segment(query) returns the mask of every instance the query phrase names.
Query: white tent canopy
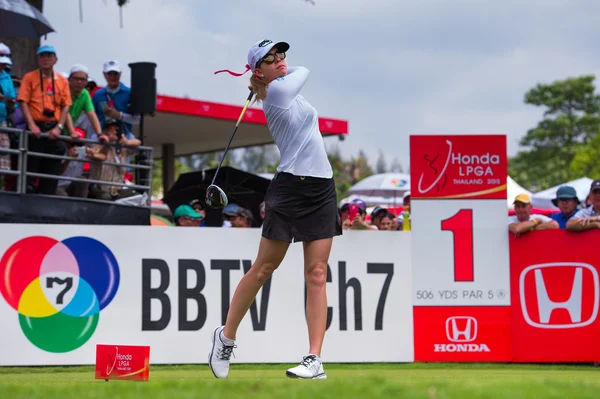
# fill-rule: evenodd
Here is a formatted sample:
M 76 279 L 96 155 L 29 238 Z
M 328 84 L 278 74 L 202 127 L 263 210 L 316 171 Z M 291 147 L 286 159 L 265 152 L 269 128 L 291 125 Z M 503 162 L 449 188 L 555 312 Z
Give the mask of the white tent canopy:
M 352 202 L 355 199 L 359 199 L 365 202 L 368 207 L 373 206 L 402 206 L 403 202 L 403 198 L 399 197 L 396 198 L 392 197 L 368 196 L 352 194 L 345 198 L 340 201 L 340 206 L 343 206 L 344 204 Z
M 551 200 L 555 198 L 558 189 L 563 186 L 572 186 L 576 191 L 580 202 L 585 200 L 589 192 L 590 187 L 593 180 L 587 177 L 583 177 L 569 182 L 564 183 L 536 193 L 532 197 L 533 207 L 545 209 L 558 209 L 552 204 Z
M 410 175 L 399 173 L 383 173 L 369 176 L 361 180 L 348 189 L 348 194 L 354 194 L 364 196 L 371 196 L 394 197 L 402 199 L 404 192 L 409 191 L 410 189 Z

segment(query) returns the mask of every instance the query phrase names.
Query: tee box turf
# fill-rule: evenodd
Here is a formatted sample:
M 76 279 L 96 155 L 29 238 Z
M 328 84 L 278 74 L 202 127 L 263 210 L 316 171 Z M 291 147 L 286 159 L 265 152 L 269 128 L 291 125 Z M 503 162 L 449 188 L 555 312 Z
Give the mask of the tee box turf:
M 95 379 L 103 379 L 107 381 L 111 379 L 121 380 L 148 381 L 149 376 L 150 356 L 150 346 L 144 346 L 108 345 L 102 344 L 96 344 L 96 360 Z

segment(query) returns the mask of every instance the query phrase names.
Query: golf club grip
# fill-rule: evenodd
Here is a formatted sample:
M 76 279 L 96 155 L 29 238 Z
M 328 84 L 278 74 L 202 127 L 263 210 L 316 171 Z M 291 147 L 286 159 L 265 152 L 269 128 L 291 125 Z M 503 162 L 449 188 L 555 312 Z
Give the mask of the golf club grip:
M 222 157 L 213 178 L 211 185 L 214 185 L 221 166 L 226 156 L 231 143 L 234 137 L 238 127 L 247 109 L 254 94 L 251 89 L 246 102 L 241 112 L 232 134 L 227 145 L 225 149 Z

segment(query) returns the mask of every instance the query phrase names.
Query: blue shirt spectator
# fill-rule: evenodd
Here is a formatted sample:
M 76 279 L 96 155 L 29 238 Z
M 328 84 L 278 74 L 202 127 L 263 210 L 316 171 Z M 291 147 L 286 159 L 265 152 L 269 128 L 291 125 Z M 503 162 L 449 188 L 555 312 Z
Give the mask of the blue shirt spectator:
M 567 221 L 573 217 L 577 211 L 577 206 L 579 202 L 576 191 L 572 186 L 561 186 L 557 191 L 556 198 L 551 202 L 561 210 L 558 213 L 551 215 L 551 218 L 556 221 L 561 229 L 566 229 Z
M 561 212 L 557 212 L 559 213 L 552 214 L 550 217 L 551 219 L 556 221 L 559 225 L 560 230 L 561 229 L 566 229 L 566 227 L 567 221 L 571 219 L 575 214 L 576 213 L 574 213 L 569 216 L 564 216 L 566 215 Z
M 135 137 L 132 131 L 132 124 L 139 124 L 140 118 L 127 113 L 129 106 L 131 95 L 131 91 L 129 87 L 120 82 L 121 71 L 119 61 L 109 61 L 104 64 L 103 71 L 107 82 L 107 86 L 95 92 L 92 99 L 95 110 L 103 130 L 107 120 L 117 120 L 121 125 L 121 129 L 127 139 L 131 139 Z

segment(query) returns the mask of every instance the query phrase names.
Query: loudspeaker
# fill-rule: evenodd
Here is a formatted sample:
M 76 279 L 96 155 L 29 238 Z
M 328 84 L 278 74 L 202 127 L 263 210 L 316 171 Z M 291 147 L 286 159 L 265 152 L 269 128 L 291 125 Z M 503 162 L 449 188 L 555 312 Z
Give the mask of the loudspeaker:
M 156 106 L 156 88 L 155 70 L 157 65 L 155 63 L 145 62 L 140 62 L 136 63 L 130 63 L 129 66 L 131 69 L 131 93 L 129 109 L 129 113 L 135 115 L 150 114 L 155 112 Z

